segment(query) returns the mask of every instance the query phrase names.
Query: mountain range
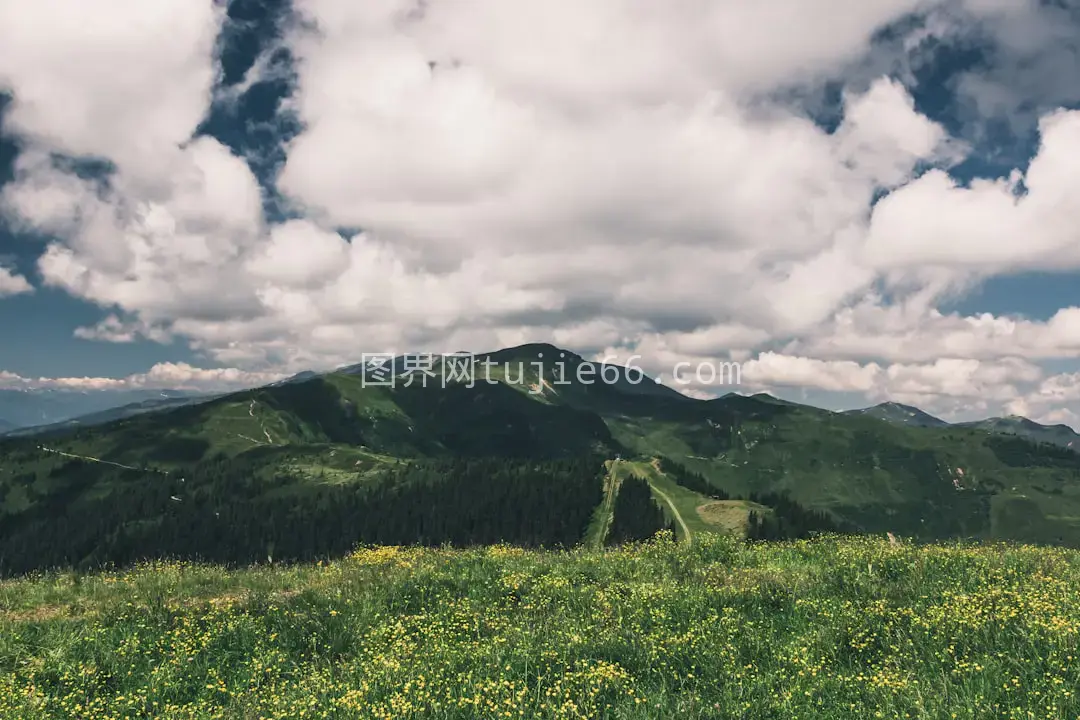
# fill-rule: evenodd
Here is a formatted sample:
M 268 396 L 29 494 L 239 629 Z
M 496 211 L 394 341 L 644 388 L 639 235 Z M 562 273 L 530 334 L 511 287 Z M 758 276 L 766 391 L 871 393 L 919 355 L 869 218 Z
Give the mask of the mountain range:
M 681 537 L 703 532 L 746 531 L 754 518 L 809 517 L 822 527 L 932 539 L 966 537 L 1080 545 L 1080 454 L 1068 448 L 1069 436 L 1058 429 L 1026 422 L 947 424 L 913 408 L 889 404 L 861 411 L 837 413 L 758 394 L 695 400 L 619 366 L 602 366 L 550 345 L 529 345 L 475 356 L 489 364 L 488 375 L 473 382 L 441 382 L 451 361 L 440 358 L 431 375 L 394 361 L 395 384 L 376 384 L 365 369 L 353 367 L 208 399 L 179 398 L 173 406 L 123 410 L 99 423 L 56 426 L 33 435 L 0 438 L 0 545 L 27 570 L 47 547 L 60 548 L 57 561 L 114 560 L 174 536 L 198 535 L 218 517 L 233 517 L 226 535 L 251 524 L 243 536 L 229 541 L 249 549 L 229 559 L 249 559 L 260 532 L 274 534 L 280 555 L 285 527 L 312 534 L 303 548 L 338 548 L 334 543 L 377 540 L 441 542 L 514 537 L 515 527 L 542 527 L 551 517 L 533 517 L 541 508 L 566 518 L 592 518 L 587 526 L 560 527 L 558 540 L 603 541 L 621 482 L 631 477 L 645 480 Z M 489 526 L 494 516 L 517 518 L 498 533 Z M 357 508 L 352 520 L 329 515 L 343 507 Z M 529 536 L 537 542 L 555 541 L 542 533 Z M 543 491 L 546 476 L 562 480 Z M 581 462 L 597 464 L 584 476 Z M 327 540 L 328 527 L 344 528 Z M 179 552 L 166 544 L 161 553 Z
M 846 414 L 872 417 L 895 424 L 920 427 L 941 428 L 950 426 L 976 429 L 990 433 L 1018 436 L 1037 442 L 1044 442 L 1080 451 L 1080 434 L 1067 425 L 1059 424 L 1050 426 L 1037 423 L 1021 416 L 993 417 L 981 420 L 962 422 L 951 424 L 912 406 L 891 402 L 886 402 L 872 407 L 846 411 Z
M 209 401 L 221 395 L 171 389 L 122 391 L 0 390 L 0 435 L 15 434 L 27 435 L 102 424 L 126 417 Z M 973 421 L 950 423 L 913 406 L 889 401 L 870 407 L 841 411 L 846 415 L 869 417 L 900 425 L 920 427 L 943 428 L 951 425 L 982 430 L 986 432 L 1019 436 L 1038 442 L 1046 442 L 1080 451 L 1080 434 L 1065 424 L 1044 425 L 1020 416 L 994 417 Z M 652 382 L 623 382 L 624 391 L 685 397 L 670 387 Z M 322 375 L 312 371 L 304 371 L 267 387 L 277 387 L 310 381 Z M 336 374 L 361 375 L 364 365 L 357 364 L 340 368 Z M 404 371 L 405 358 L 394 358 L 395 372 Z M 580 362 L 581 357 L 567 351 L 552 349 L 557 355 L 572 356 Z M 758 394 L 758 398 L 772 398 L 766 394 Z
M 80 390 L 53 388 L 33 389 L 0 389 L 0 432 L 22 428 L 46 426 L 69 421 L 96 422 L 91 416 L 126 406 L 141 406 L 149 410 L 181 400 L 197 400 L 204 395 L 184 390 L 132 389 Z

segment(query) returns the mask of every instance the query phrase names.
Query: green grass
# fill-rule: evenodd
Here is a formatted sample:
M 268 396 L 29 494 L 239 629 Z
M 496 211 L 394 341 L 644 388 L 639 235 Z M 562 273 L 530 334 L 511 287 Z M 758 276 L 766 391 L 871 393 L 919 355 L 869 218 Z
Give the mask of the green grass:
M 236 570 L 188 564 L 157 564 L 97 575 L 47 574 L 0 583 L 0 718 L 611 718 L 965 718 L 1077 718 L 1080 681 L 1080 552 L 1008 545 L 896 545 L 878 538 L 832 539 L 746 546 L 732 538 L 704 532 L 691 544 L 673 542 L 670 533 L 649 543 L 612 550 L 581 549 L 565 553 L 531 552 L 502 546 L 471 550 L 368 548 L 330 564 Z
M 713 500 L 698 508 L 698 513 L 706 523 L 722 531 L 740 536 L 745 536 L 749 519 L 750 512 L 756 512 L 763 517 L 772 513 L 772 509 L 757 503 L 741 500 Z

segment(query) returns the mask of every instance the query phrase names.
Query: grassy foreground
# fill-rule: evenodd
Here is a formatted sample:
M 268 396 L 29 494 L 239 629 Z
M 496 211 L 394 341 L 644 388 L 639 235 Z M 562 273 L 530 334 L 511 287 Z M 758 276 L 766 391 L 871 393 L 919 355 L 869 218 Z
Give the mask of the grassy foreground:
M 530 552 L 502 546 L 468 551 L 371 548 L 330 564 L 235 571 L 189 564 L 153 564 L 130 571 L 92 575 L 49 574 L 0 583 L 0 718 L 567 718 L 1077 718 L 1080 714 L 1080 553 L 1057 549 L 1005 546 L 894 546 L 880 539 L 827 538 L 748 547 L 728 537 L 701 534 L 692 545 L 678 544 L 668 534 L 646 544 L 612 551 Z

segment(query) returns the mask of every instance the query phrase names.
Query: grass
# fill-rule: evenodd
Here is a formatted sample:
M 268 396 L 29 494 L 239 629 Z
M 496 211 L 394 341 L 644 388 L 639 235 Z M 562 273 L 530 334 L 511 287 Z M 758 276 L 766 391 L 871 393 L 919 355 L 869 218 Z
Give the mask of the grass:
M 693 544 L 677 543 L 668 533 L 649 543 L 617 549 L 534 552 L 502 546 L 470 550 L 363 548 L 341 562 L 235 570 L 181 563 L 147 565 L 128 571 L 83 576 L 56 572 L 0 583 L 0 718 L 602 718 L 1077 718 L 1080 681 L 1080 552 L 1013 545 L 893 545 L 879 538 L 834 538 L 748 546 L 718 533 L 695 536 Z
M 755 511 L 764 516 L 772 512 L 770 508 L 753 502 L 742 500 L 720 500 L 709 502 L 697 508 L 698 515 L 707 523 L 723 531 L 741 536 L 745 536 L 751 511 Z

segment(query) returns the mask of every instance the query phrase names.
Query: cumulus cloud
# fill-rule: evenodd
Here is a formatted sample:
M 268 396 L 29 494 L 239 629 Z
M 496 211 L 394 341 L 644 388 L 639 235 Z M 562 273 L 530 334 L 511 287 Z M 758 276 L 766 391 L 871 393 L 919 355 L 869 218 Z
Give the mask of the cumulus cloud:
M 955 313 L 944 313 L 920 303 L 884 305 L 879 298 L 870 297 L 854 306 L 841 310 L 812 337 L 795 340 L 787 344 L 785 350 L 817 357 L 859 359 L 873 358 L 906 362 L 924 362 L 943 356 L 988 360 L 1008 355 L 1032 360 L 1065 359 L 1080 356 L 1080 307 L 1062 308 L 1045 321 L 996 316 L 988 313 L 966 316 Z
M 1060 270 L 1080 268 L 1080 239 L 1076 225 L 1076 208 L 1080 206 L 1080 167 L 1069 159 L 1080 155 L 1080 111 L 1060 111 L 1044 117 L 1040 124 L 1042 143 L 1024 175 L 1017 171 L 1008 179 L 974 181 L 970 187 L 961 187 L 944 170 L 934 170 L 888 196 L 875 206 L 869 235 L 864 250 L 868 262 L 883 269 L 931 266 L 951 266 L 988 273 L 1025 269 Z
M 1037 389 L 1076 379 L 1064 374 L 1047 378 L 1040 367 L 1019 358 L 1005 358 L 993 361 L 983 361 L 967 358 L 941 358 L 929 363 L 909 364 L 901 363 L 879 364 L 874 362 L 864 363 L 847 360 L 828 360 L 770 352 L 766 352 L 740 364 L 742 382 L 752 388 L 804 388 L 843 393 L 859 393 L 874 401 L 888 400 L 930 402 L 945 398 L 973 399 L 978 398 L 1004 403 L 1016 397 L 1026 389 L 1038 393 Z
M 22 139 L 14 180 L 0 191 L 0 211 L 12 225 L 50 238 L 37 264 L 43 283 L 106 309 L 103 321 L 76 331 L 80 338 L 114 342 L 178 340 L 225 366 L 329 369 L 367 352 L 478 349 L 549 339 L 588 352 L 637 350 L 660 369 L 682 359 L 749 359 L 762 382 L 877 394 L 882 386 L 903 397 L 963 397 L 991 383 L 1021 393 L 1033 360 L 1074 356 L 1080 348 L 1080 310 L 1069 308 L 1047 321 L 940 313 L 940 300 L 995 275 L 1025 269 L 1080 268 L 1075 217 L 1080 113 L 1054 110 L 1064 88 L 1044 88 L 1039 153 L 1010 177 L 961 183 L 949 172 L 973 150 L 921 111 L 874 41 L 891 24 L 917 16 L 925 21 L 896 46 L 914 54 L 922 41 L 983 32 L 1019 62 L 1071 43 L 1049 25 L 1042 4 L 979 0 L 763 0 L 753 3 L 677 0 L 653 6 L 624 0 L 504 2 L 500 0 L 293 0 L 297 18 L 280 40 L 295 62 L 295 86 L 286 105 L 302 129 L 283 149 L 284 165 L 262 186 L 246 160 L 216 138 L 194 135 L 213 102 L 233 102 L 269 66 L 265 55 L 243 84 L 227 92 L 215 87 L 224 4 L 207 0 L 112 0 L 91 10 L 75 0 L 0 1 L 0 87 L 14 97 L 4 128 Z M 837 126 L 827 130 L 797 101 L 830 82 L 844 87 Z M 965 75 L 958 90 L 978 106 L 1016 78 L 997 66 L 981 84 Z M 25 280 L 0 269 L 0 295 L 30 290 Z M 284 196 L 290 220 L 265 215 L 267 195 Z M 98 173 L 76 172 L 69 158 L 101 160 Z
M 134 175 L 151 180 L 160 176 L 159 163 L 187 141 L 205 112 L 215 78 L 214 46 L 224 14 L 223 4 L 202 0 L 166 0 L 150 3 L 133 0 L 112 0 L 94 5 L 68 0 L 41 0 L 30 3 L 6 0 L 0 3 L 0 88 L 13 91 L 14 100 L 5 117 L 7 128 L 50 149 L 74 156 L 90 156 L 116 163 Z
M 814 388 L 824 390 L 869 393 L 876 390 L 883 371 L 881 367 L 875 364 L 862 365 L 849 361 L 825 361 L 812 358 L 783 355 L 775 353 L 764 353 L 760 356 L 742 365 L 744 376 L 751 385 L 759 387 L 791 386 Z
M 0 265 L 0 298 L 26 293 L 34 291 L 32 285 L 23 277 L 15 273 L 11 270 Z

